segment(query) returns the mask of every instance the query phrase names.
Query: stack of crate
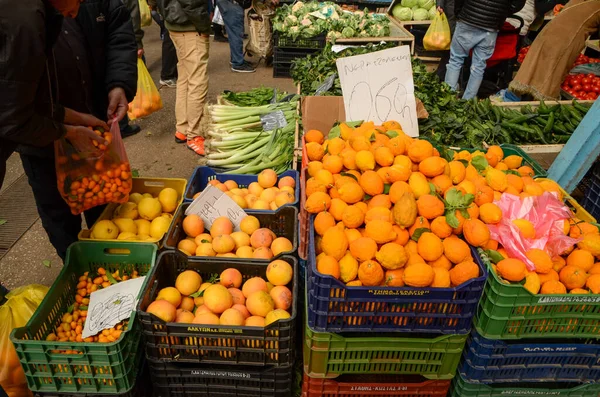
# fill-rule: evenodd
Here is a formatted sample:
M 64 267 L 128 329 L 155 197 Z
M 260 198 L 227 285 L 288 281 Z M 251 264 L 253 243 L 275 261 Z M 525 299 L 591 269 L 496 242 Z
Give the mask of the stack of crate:
M 390 396 L 410 395 L 445 396 L 456 371 L 487 276 L 487 269 L 480 263 L 480 276 L 457 288 L 363 287 L 349 287 L 331 276 L 319 273 L 316 268 L 314 217 L 309 219 L 309 250 L 306 274 L 306 323 L 304 329 L 304 371 L 303 397 L 332 396 L 349 396 L 358 391 L 371 395 Z
M 273 77 L 290 77 L 290 69 L 293 59 L 302 58 L 320 51 L 326 46 L 326 39 L 325 35 L 321 35 L 311 38 L 303 38 L 293 39 L 278 32 L 275 32 L 274 37 Z
M 533 295 L 521 285 L 503 283 L 494 271 L 490 271 L 473 329 L 464 352 L 458 375 L 453 382 L 451 397 L 487 396 L 491 397 L 540 395 L 590 397 L 597 397 L 600 393 L 600 337 L 600 295 Z M 578 210 L 578 217 L 583 216 Z

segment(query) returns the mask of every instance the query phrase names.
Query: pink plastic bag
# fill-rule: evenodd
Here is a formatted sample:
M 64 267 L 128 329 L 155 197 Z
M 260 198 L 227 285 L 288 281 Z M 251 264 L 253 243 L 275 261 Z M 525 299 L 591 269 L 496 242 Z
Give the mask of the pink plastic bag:
M 524 254 L 529 250 L 535 248 L 544 250 L 552 257 L 560 254 L 581 240 L 566 236 L 563 231 L 564 220 L 574 217 L 570 210 L 558 197 L 555 193 L 545 192 L 540 196 L 528 197 L 524 199 L 514 195 L 504 194 L 499 201 L 493 202 L 501 209 L 503 214 L 501 222 L 496 225 L 488 225 L 492 239 L 497 240 L 504 248 L 510 257 L 522 260 L 526 265 L 529 271 L 535 271 L 535 266 Z M 536 239 L 530 239 L 522 237 L 519 228 L 511 222 L 517 219 L 526 219 L 534 225 L 536 232 Z

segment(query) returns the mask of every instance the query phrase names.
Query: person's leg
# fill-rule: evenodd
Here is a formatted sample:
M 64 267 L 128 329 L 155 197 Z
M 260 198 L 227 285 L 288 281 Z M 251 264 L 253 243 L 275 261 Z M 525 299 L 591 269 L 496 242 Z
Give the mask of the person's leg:
M 450 58 L 446 68 L 445 82 L 454 90 L 458 90 L 458 81 L 460 76 L 460 72 L 465 60 L 469 56 L 469 52 L 474 45 L 472 39 L 470 26 L 460 22 L 457 22 L 454 36 L 452 39 L 450 51 Z
M 477 43 L 473 49 L 472 60 L 470 71 L 470 75 L 465 91 L 464 89 L 463 99 L 471 99 L 477 96 L 478 91 L 481 85 L 486 67 L 486 62 L 493 54 L 498 33 L 487 31 L 481 29 L 479 33 L 474 33 L 473 37 L 478 39 Z
M 176 141 L 179 143 L 185 143 L 187 139 L 185 135 L 188 129 L 187 112 L 188 85 L 189 83 L 189 73 L 187 69 L 187 59 L 190 49 L 186 47 L 185 32 L 168 32 L 172 40 L 175 47 L 178 61 L 177 66 L 178 78 L 177 82 L 175 110 L 176 122 Z
M 55 248 L 59 256 L 64 260 L 67 249 L 70 245 L 78 240 L 78 234 L 81 230 L 81 216 L 72 214 L 70 208 L 63 199 L 58 191 L 54 159 L 31 156 L 20 154 L 21 161 L 34 195 L 39 215 L 42 221 L 42 224 L 48 236 L 50 241 Z
M 186 39 L 189 46 L 193 49 L 190 54 L 189 61 L 187 69 L 189 73 L 187 112 L 188 128 L 186 132 L 188 143 L 188 147 L 200 155 L 204 155 L 204 144 L 203 139 L 196 139 L 201 137 L 201 132 L 200 123 L 203 113 L 208 91 L 208 75 L 209 45 L 209 37 L 201 35 L 195 32 L 186 32 Z
M 161 80 L 161 84 L 168 83 L 163 85 L 171 86 L 171 84 L 168 84 L 171 80 L 173 84 L 177 78 L 177 53 L 174 45 L 168 32 L 164 37 L 162 44 L 162 57 Z
M 224 20 L 225 24 L 225 28 L 228 36 L 230 49 L 230 62 L 234 68 L 244 66 L 243 45 L 244 23 L 244 11 L 242 7 L 234 3 L 230 0 L 217 0 L 217 4 Z
M 165 38 L 166 30 L 163 19 L 157 11 L 153 10 L 151 13 L 153 19 L 160 28 L 160 37 L 162 41 Z

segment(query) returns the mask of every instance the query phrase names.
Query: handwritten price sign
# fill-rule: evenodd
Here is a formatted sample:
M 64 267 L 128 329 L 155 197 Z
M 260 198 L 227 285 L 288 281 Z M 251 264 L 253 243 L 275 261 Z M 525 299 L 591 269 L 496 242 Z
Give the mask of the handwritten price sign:
M 413 137 L 418 136 L 417 114 L 409 46 L 401 46 L 372 53 L 344 58 L 339 58 L 336 62 L 344 99 L 346 118 L 349 121 L 365 120 L 374 121 L 377 125 L 390 120 L 398 121 L 402 126 L 404 132 Z
M 236 231 L 239 231 L 239 225 L 246 214 L 242 208 L 238 205 L 222 191 L 214 187 L 209 185 L 204 190 L 199 197 L 192 202 L 185 213 L 186 215 L 197 214 L 204 222 L 206 229 L 209 229 L 216 218 L 221 217 L 228 217 L 232 222 Z

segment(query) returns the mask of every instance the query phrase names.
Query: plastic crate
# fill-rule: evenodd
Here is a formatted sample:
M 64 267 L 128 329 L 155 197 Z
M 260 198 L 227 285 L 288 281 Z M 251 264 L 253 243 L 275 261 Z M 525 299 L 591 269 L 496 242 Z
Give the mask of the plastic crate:
M 573 213 L 575 217 L 581 220 L 592 223 L 596 223 L 596 218 L 594 217 L 581 205 L 571 196 L 559 185 L 560 190 L 565 204 Z M 551 179 L 547 178 L 535 178 L 536 181 L 552 181 Z
M 290 70 L 291 68 L 291 63 L 273 63 L 273 77 L 276 78 L 291 78 Z
M 502 397 L 506 396 L 523 397 L 537 396 L 544 397 L 556 396 L 563 397 L 596 397 L 600 396 L 600 384 L 559 383 L 521 383 L 492 385 L 474 384 L 468 383 L 458 374 L 452 382 L 451 389 L 449 395 L 451 397 Z
M 195 397 L 204 396 L 211 397 L 215 396 L 232 397 L 291 397 L 292 392 L 293 366 L 275 367 L 270 366 L 261 368 L 242 366 L 238 367 L 226 366 L 202 366 L 186 364 L 178 364 L 149 361 L 151 375 L 156 397 L 191 396 Z
M 179 199 L 178 206 L 180 206 L 183 201 L 187 183 L 186 179 L 166 178 L 133 178 L 132 188 L 131 193 L 149 193 L 157 197 L 161 190 L 167 187 L 173 188 L 177 191 Z M 117 242 L 122 240 L 113 239 L 101 240 L 91 238 L 91 229 L 82 229 L 77 238 L 81 241 L 104 241 Z M 114 203 L 108 205 L 94 224 L 101 220 L 108 220 L 112 219 L 113 213 L 119 204 Z M 145 243 L 149 242 L 159 244 L 163 238 L 158 239 L 154 239 L 143 242 L 130 241 L 133 243 Z
M 76 287 L 79 277 L 86 271 L 94 271 L 101 266 L 112 272 L 119 270 L 129 272 L 136 269 L 141 275 L 146 275 L 154 264 L 156 255 L 156 246 L 152 244 L 78 242 L 69 247 L 63 269 L 42 302 L 25 327 L 14 329 L 11 334 L 11 339 L 23 367 L 29 388 L 34 392 L 83 393 L 101 393 L 115 394 L 129 391 L 134 384 L 137 371 L 136 361 L 141 359 L 141 355 L 136 356 L 140 342 L 140 327 L 136 320 L 136 312 L 132 312 L 128 327 L 117 341 L 110 343 L 96 343 L 46 341 L 46 336 L 53 331 L 60 322 L 62 316 L 75 301 Z M 67 350 L 81 352 L 73 354 L 65 354 L 57 352 Z
M 326 44 L 326 37 L 324 34 L 320 35 L 310 38 L 303 38 L 293 39 L 292 37 L 283 35 L 279 32 L 274 32 L 273 37 L 275 50 L 284 48 L 289 49 L 314 49 L 319 50 L 325 48 Z
M 468 335 L 444 335 L 438 336 L 430 334 L 397 334 L 383 337 L 374 333 L 352 334 L 316 333 L 307 323 L 305 327 L 304 356 L 304 371 L 311 378 L 335 378 L 343 374 L 362 374 L 369 373 L 392 374 L 411 374 L 420 375 L 428 379 L 450 379 L 454 377 Z
M 224 182 L 228 180 L 233 180 L 242 188 L 246 187 L 253 182 L 257 182 L 259 176 L 255 175 L 250 175 L 230 174 L 218 173 L 212 168 L 204 166 L 199 166 L 194 171 L 187 184 L 187 188 L 185 194 L 185 202 L 192 202 L 195 194 L 204 190 L 208 184 L 208 182 L 215 179 L 221 182 Z M 297 206 L 300 200 L 299 179 L 299 175 L 297 171 L 293 170 L 288 170 L 279 175 L 279 178 L 289 176 L 293 177 L 296 182 L 295 195 L 295 201 L 288 205 Z M 273 211 L 259 210 L 253 210 L 257 212 L 271 212 Z
M 293 280 L 288 286 L 293 294 L 292 312 L 290 319 L 280 320 L 264 328 L 254 327 L 211 326 L 191 324 L 167 323 L 144 311 L 162 288 L 174 285 L 177 275 L 187 269 L 197 270 L 204 280 L 216 273 L 219 274 L 227 268 L 236 268 L 242 273 L 244 280 L 257 276 L 266 278 L 266 264 L 257 264 L 240 261 L 215 261 L 211 258 L 207 259 L 199 259 L 189 258 L 180 252 L 166 251 L 159 256 L 157 264 L 149 276 L 137 309 L 143 332 L 146 338 L 146 350 L 147 358 L 155 361 L 197 363 L 223 363 L 247 365 L 268 365 L 285 366 L 293 363 L 294 351 L 296 308 L 298 297 L 298 271 L 297 260 L 289 255 L 279 258 L 290 263 L 294 270 Z
M 316 269 L 315 237 L 313 222 L 315 217 L 311 217 L 309 227 L 310 233 L 308 270 L 308 325 L 318 332 L 368 332 L 372 331 L 385 332 L 417 332 L 455 334 L 466 334 L 471 331 L 472 318 L 476 313 L 487 275 L 486 267 L 478 258 L 477 251 L 472 247 L 472 255 L 480 269 L 480 276 L 456 288 L 371 287 L 349 287 L 332 276 L 319 273 Z
M 308 173 L 307 168 L 303 167 L 301 171 L 300 182 L 301 191 L 302 193 L 300 201 L 299 216 L 299 243 L 298 254 L 300 258 L 306 260 L 308 257 L 309 231 L 309 214 L 305 208 L 306 199 L 307 199 L 305 192 L 306 192 L 306 183 L 309 176 Z
M 303 58 L 313 54 L 321 50 L 316 49 L 312 49 L 284 48 L 276 47 L 274 50 L 274 57 L 273 62 L 282 64 L 283 63 L 290 63 L 294 60 L 299 58 Z
M 600 218 L 600 162 L 596 160 L 596 162 L 588 172 L 587 176 L 589 181 L 589 186 L 585 191 L 584 198 L 582 202 L 583 207 L 595 218 Z
M 298 240 L 298 210 L 294 207 L 287 206 L 279 208 L 276 212 L 256 212 L 252 210 L 246 210 L 247 213 L 256 217 L 259 221 L 262 228 L 268 228 L 272 231 L 279 237 L 285 237 L 292 243 L 293 247 L 291 251 L 280 254 L 269 260 L 265 259 L 238 259 L 248 263 L 265 264 L 284 255 L 291 255 L 297 250 Z M 176 250 L 178 242 L 186 237 L 182 224 L 185 216 L 185 212 L 191 203 L 184 203 L 178 209 L 173 218 L 173 221 L 163 241 L 164 248 L 170 250 Z M 233 258 L 219 257 L 205 257 L 191 256 L 191 258 L 202 259 L 206 259 L 210 258 L 212 262 L 230 262 Z
M 302 397 L 342 397 L 385 396 L 390 397 L 394 396 L 445 397 L 449 389 L 451 382 L 450 380 L 426 380 L 419 376 L 387 375 L 364 374 L 360 375 L 342 375 L 336 379 L 323 379 L 311 378 L 304 374 L 302 388 Z
M 486 339 L 473 330 L 467 342 L 459 370 L 463 378 L 470 383 L 540 382 L 594 382 L 600 378 L 600 340 L 596 339 L 582 340 L 575 339 L 566 343 L 565 339 L 546 341 L 506 341 Z

